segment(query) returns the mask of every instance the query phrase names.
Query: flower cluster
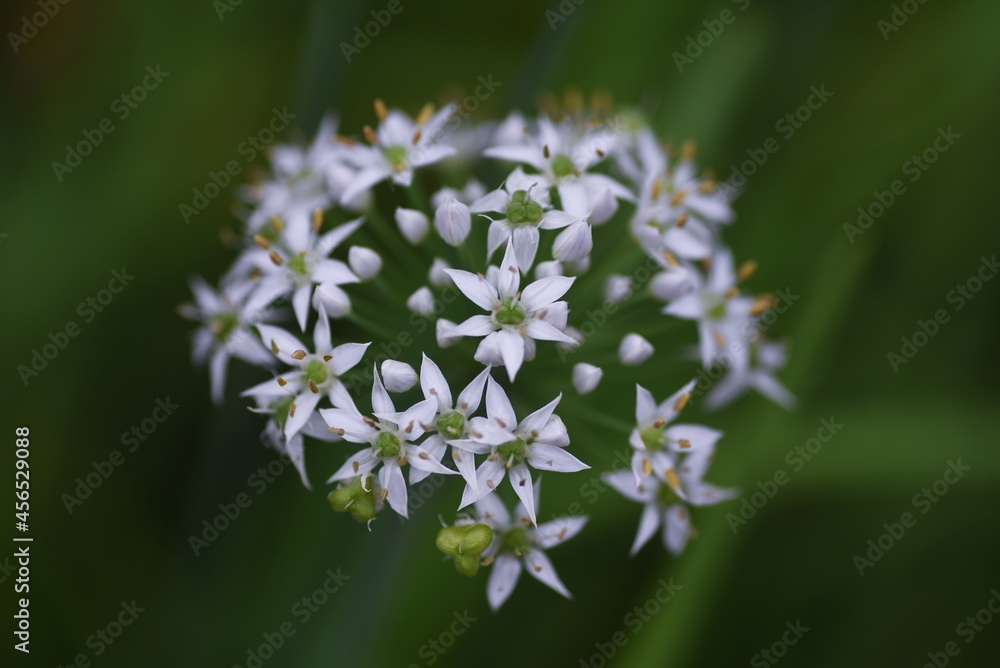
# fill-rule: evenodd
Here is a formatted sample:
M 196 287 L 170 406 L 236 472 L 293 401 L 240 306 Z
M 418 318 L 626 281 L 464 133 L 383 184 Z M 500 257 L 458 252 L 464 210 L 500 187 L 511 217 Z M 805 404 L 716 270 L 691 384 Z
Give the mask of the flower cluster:
M 364 126 L 359 138 L 338 135 L 334 119 L 326 119 L 308 146 L 280 146 L 272 151 L 269 179 L 241 190 L 243 229 L 237 257 L 216 288 L 192 279 L 195 301 L 180 312 L 201 324 L 194 335 L 194 362 L 209 364 L 213 399 L 224 398 L 229 359 L 235 357 L 267 371 L 271 377 L 241 393 L 266 420 L 262 440 L 289 457 L 310 489 L 313 440 L 331 443 L 337 454 L 328 501 L 337 510 L 370 524 L 386 509 L 406 518 L 411 510 L 409 490 L 429 476 L 457 476 L 464 484 L 458 507 L 463 512 L 437 534 L 437 546 L 464 576 L 490 566 L 488 602 L 496 610 L 510 596 L 522 570 L 568 598 L 569 594 L 545 552 L 581 532 L 586 516 L 539 521 L 539 472 L 571 473 L 590 468 L 580 458 L 603 461 L 613 447 L 590 442 L 556 413 L 569 387 L 581 402 L 604 382 L 605 367 L 616 359 L 624 369 L 689 362 L 653 359 L 662 338 L 656 328 L 598 337 L 571 311 L 571 304 L 623 304 L 646 308 L 642 324 L 671 318 L 697 322 L 698 350 L 692 357 L 720 380 L 700 391 L 709 407 L 721 407 L 752 388 L 786 406 L 795 401 L 774 377 L 784 363 L 784 347 L 764 338 L 757 319 L 771 307 L 771 297 L 745 293 L 742 287 L 756 267 L 751 261 L 737 267 L 720 234 L 735 218 L 712 177 L 698 173 L 691 144 L 678 149 L 662 145 L 637 113 L 573 109 L 532 119 L 516 114 L 497 124 L 453 123 L 456 108 L 427 106 L 415 118 L 375 101 L 376 127 Z M 682 410 L 692 402 L 693 380 L 658 405 L 649 391 L 638 385 L 630 469 L 605 473 L 604 480 L 625 497 L 644 505 L 633 554 L 661 527 L 667 551 L 680 553 L 692 535 L 690 508 L 732 498 L 734 492 L 703 482 L 722 433 L 702 425 L 674 424 Z M 613 272 L 622 257 L 654 268 L 645 281 Z M 542 378 L 521 379 L 533 363 L 543 369 Z M 412 330 L 392 336 L 400 315 Z M 409 351 L 428 328 L 434 337 Z M 501 497 L 517 499 L 512 515 Z M 621 240 L 628 244 L 615 252 L 604 249 Z M 571 354 L 578 360 L 571 368 L 560 364 Z

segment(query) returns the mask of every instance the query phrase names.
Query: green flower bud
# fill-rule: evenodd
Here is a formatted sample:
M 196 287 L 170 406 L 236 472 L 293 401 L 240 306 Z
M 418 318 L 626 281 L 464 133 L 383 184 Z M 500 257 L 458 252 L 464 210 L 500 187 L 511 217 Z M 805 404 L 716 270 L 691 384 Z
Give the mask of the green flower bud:
M 332 508 L 337 512 L 348 512 L 360 522 L 368 522 L 375 519 L 377 513 L 373 489 L 365 490 L 362 484 L 361 477 L 356 477 L 349 483 L 330 492 L 328 499 Z
M 457 571 L 461 574 L 471 577 L 478 571 L 481 554 L 489 547 L 493 540 L 493 530 L 487 524 L 473 524 L 447 527 L 443 527 L 438 533 L 436 540 L 436 545 L 439 550 L 453 559 Z

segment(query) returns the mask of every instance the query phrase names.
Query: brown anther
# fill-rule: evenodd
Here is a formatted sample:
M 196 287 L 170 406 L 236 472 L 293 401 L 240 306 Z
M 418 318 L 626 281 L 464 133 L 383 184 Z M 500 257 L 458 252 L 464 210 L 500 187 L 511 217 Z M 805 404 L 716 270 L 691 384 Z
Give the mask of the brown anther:
M 738 280 L 743 281 L 747 280 L 754 274 L 758 267 L 757 263 L 753 260 L 748 260 L 740 266 L 737 272 Z
M 649 459 L 643 459 L 642 464 L 642 470 L 644 474 L 648 476 L 652 473 L 652 465 Z
M 772 295 L 767 294 L 758 296 L 750 309 L 750 315 L 756 317 L 762 314 L 773 306 L 774 302 L 774 299 Z
M 259 279 L 261 273 L 259 269 L 255 267 L 250 273 L 249 277 L 251 281 L 255 281 Z
M 270 347 L 273 353 L 276 355 L 279 353 L 279 349 L 277 345 L 273 339 L 271 339 L 270 343 Z
M 690 393 L 685 393 L 679 397 L 675 402 L 673 408 L 676 412 L 680 412 L 687 406 L 690 399 Z
M 660 429 L 665 426 L 666 422 L 663 418 L 659 418 L 653 423 L 652 427 L 656 429 Z
M 387 118 L 388 112 L 386 107 L 384 103 L 380 98 L 376 98 L 373 104 L 376 117 L 379 121 L 383 121 Z
M 697 150 L 697 146 L 695 142 L 691 140 L 686 140 L 682 146 L 681 153 L 682 159 L 688 161 L 692 160 L 695 158 Z
M 381 492 L 381 500 L 383 503 L 386 501 L 388 494 L 388 490 L 384 488 Z
M 343 428 L 330 427 L 329 430 L 334 433 L 338 435 L 344 435 L 345 431 Z M 357 470 L 357 462 L 354 462 L 355 466 L 354 469 L 356 473 Z
M 420 140 L 422 136 L 422 128 L 417 128 L 414 133 L 411 141 L 413 145 L 417 145 Z
M 671 206 L 679 206 L 686 196 L 688 191 L 684 190 L 678 190 L 673 196 L 670 201 Z
M 373 145 L 377 143 L 377 136 L 375 132 L 371 127 L 372 126 L 365 125 L 362 130 L 363 135 L 365 139 L 368 143 Z
M 686 449 L 691 447 L 691 442 L 687 439 L 679 439 L 678 442 L 679 447 L 683 449 Z
M 532 524 L 530 519 L 522 516 L 521 521 L 522 523 L 527 526 L 531 526 L 531 524 Z
M 490 489 L 494 489 L 495 487 L 495 483 L 491 480 L 487 480 L 487 485 Z
M 270 246 L 270 242 L 262 236 L 256 233 L 253 237 L 254 242 L 263 249 L 267 250 Z
M 685 226 L 689 220 L 689 216 L 685 213 L 680 215 L 675 222 L 676 227 L 681 228 Z
M 312 227 L 315 231 L 319 231 L 322 225 L 324 216 L 322 209 L 317 208 L 313 213 L 312 218 Z
M 543 154 L 546 159 L 550 158 L 551 154 L 548 146 L 547 144 L 543 146 Z
M 285 387 L 283 386 L 287 385 L 287 381 L 281 377 L 277 377 L 277 381 L 280 387 Z
M 430 120 L 433 115 L 435 110 L 434 105 L 430 103 L 426 103 L 421 109 L 415 120 L 415 125 L 424 125 Z
M 680 488 L 680 483 L 679 479 L 675 470 L 671 468 L 666 470 L 664 474 L 669 485 L 676 490 Z
M 296 405 L 294 402 L 290 404 L 289 413 L 289 417 L 294 417 L 296 409 Z
M 540 572 L 543 570 L 541 565 L 534 565 L 533 568 L 535 572 Z
M 485 567 L 489 566 L 493 563 L 494 559 L 494 556 L 489 556 L 481 561 L 481 566 Z
M 653 201 L 658 200 L 662 192 L 662 188 L 663 184 L 661 179 L 656 179 L 653 184 L 652 197 Z
M 606 155 L 605 154 L 602 150 L 598 149 L 595 149 L 595 150 L 596 155 L 600 158 L 602 158 Z
M 283 231 L 284 225 L 280 218 L 274 215 L 271 219 L 271 222 L 275 230 L 279 233 Z
M 276 252 L 272 250 L 269 254 L 269 257 L 273 263 L 277 266 L 281 266 L 283 264 L 283 260 L 280 255 Z
M 306 352 L 302 350 L 297 350 L 290 354 L 293 359 L 300 360 L 304 359 L 306 356 Z
M 726 299 L 731 299 L 739 295 L 741 293 L 737 287 L 732 287 L 726 291 L 722 296 Z
M 699 193 L 704 194 L 709 194 L 715 190 L 716 186 L 716 182 L 710 179 L 700 183 L 698 189 Z
M 664 251 L 662 254 L 663 259 L 671 266 L 678 266 L 679 264 L 678 260 L 673 254 L 668 251 Z
M 308 382 L 308 386 L 311 391 L 315 394 L 319 394 L 319 389 L 315 382 L 309 378 Z

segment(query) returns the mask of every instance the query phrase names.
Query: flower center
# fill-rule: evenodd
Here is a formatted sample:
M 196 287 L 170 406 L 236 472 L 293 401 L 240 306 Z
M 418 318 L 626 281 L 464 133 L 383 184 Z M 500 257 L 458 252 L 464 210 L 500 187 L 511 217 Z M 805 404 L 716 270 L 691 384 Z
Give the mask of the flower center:
M 571 158 L 570 158 L 564 154 L 558 154 L 553 157 L 551 164 L 553 172 L 556 177 L 561 178 L 571 175 L 576 171 L 575 165 Z
M 463 415 L 455 411 L 441 417 L 437 420 L 436 425 L 437 430 L 447 438 L 452 439 L 459 438 L 464 434 L 466 420 Z
M 389 432 L 383 431 L 378 436 L 375 443 L 375 446 L 381 457 L 393 458 L 398 456 L 400 452 L 400 443 L 397 437 L 393 434 Z
M 661 484 L 658 492 L 657 493 L 657 499 L 663 506 L 670 506 L 681 501 L 682 501 L 675 491 L 669 485 Z
M 519 554 L 523 552 L 531 543 L 526 527 L 516 527 L 505 534 L 502 540 L 502 549 L 512 551 Z
M 218 341 L 226 341 L 238 325 L 238 318 L 236 314 L 227 312 L 213 315 L 210 320 L 209 327 L 212 332 Z
M 706 314 L 710 319 L 719 320 L 723 319 L 726 314 L 726 304 L 724 300 L 716 299 L 715 302 L 706 308 Z
M 319 359 L 313 359 L 305 366 L 304 370 L 306 379 L 311 381 L 317 385 L 323 384 L 329 377 L 329 375 L 326 363 Z
M 502 444 L 498 447 L 497 452 L 500 458 L 505 461 L 513 460 L 518 464 L 523 458 L 526 445 L 525 441 L 519 438 L 513 440 Z
M 641 439 L 647 450 L 657 450 L 662 448 L 665 444 L 666 439 L 662 430 L 654 427 L 647 427 L 640 432 Z
M 305 277 L 309 275 L 309 268 L 305 257 L 298 255 L 294 255 L 288 262 L 288 266 L 291 271 L 300 276 Z
M 512 200 L 507 210 L 507 217 L 510 222 L 515 224 L 524 223 L 537 223 L 541 221 L 543 213 L 542 207 L 538 204 L 530 199 L 528 192 L 524 190 L 518 190 L 512 196 Z
M 383 153 L 388 162 L 390 162 L 397 171 L 400 171 L 405 165 L 408 153 L 407 147 L 395 145 L 384 149 Z
M 497 322 L 503 325 L 519 325 L 525 320 L 525 312 L 517 302 L 516 298 L 509 296 L 504 299 L 495 315 Z

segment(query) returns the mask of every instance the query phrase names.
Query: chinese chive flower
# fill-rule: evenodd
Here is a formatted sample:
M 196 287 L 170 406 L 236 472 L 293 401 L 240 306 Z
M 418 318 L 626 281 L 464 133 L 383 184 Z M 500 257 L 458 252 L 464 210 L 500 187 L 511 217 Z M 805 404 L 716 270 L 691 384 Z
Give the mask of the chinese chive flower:
M 488 604 L 497 611 L 512 594 L 523 571 L 568 599 L 570 595 L 546 553 L 583 531 L 587 517 L 544 518 L 535 471 L 547 471 L 547 484 L 576 489 L 573 474 L 595 465 L 610 466 L 614 450 L 628 442 L 632 452 L 629 469 L 601 474 L 606 484 L 643 507 L 632 555 L 661 530 L 666 551 L 678 556 L 693 536 L 691 509 L 731 499 L 737 492 L 704 482 L 722 433 L 678 418 L 700 397 L 705 408 L 720 408 L 753 390 L 789 408 L 796 400 L 776 377 L 787 358 L 782 343 L 763 337 L 772 297 L 744 292 L 756 264 L 737 265 L 721 234 L 736 218 L 728 200 L 696 166 L 693 144 L 665 149 L 637 111 L 568 105 L 564 112 L 530 118 L 517 112 L 496 125 L 456 116 L 457 106 L 425 107 L 414 117 L 375 100 L 375 123 L 352 136 L 339 135 L 335 119 L 326 117 L 311 143 L 274 147 L 269 177 L 240 191 L 243 233 L 235 242 L 238 254 L 216 288 L 193 278 L 194 301 L 179 312 L 199 325 L 193 335 L 193 359 L 208 364 L 212 399 L 221 403 L 232 358 L 259 369 L 259 382 L 241 393 L 264 420 L 262 441 L 291 460 L 308 490 L 319 447 L 336 459 L 325 490 L 331 508 L 371 527 L 386 508 L 406 519 L 415 508 L 408 487 L 438 475 L 442 495 L 460 511 L 454 524 L 440 528 L 434 542 L 460 575 L 485 578 Z M 595 426 L 628 424 L 615 405 L 635 388 L 634 424 L 610 439 Z M 639 376 L 659 394 L 683 377 L 695 378 L 658 404 Z M 697 355 L 682 354 L 697 337 Z M 563 559 L 581 558 L 567 547 Z

